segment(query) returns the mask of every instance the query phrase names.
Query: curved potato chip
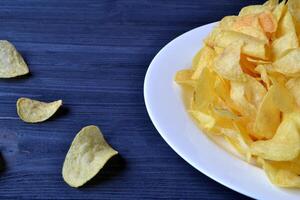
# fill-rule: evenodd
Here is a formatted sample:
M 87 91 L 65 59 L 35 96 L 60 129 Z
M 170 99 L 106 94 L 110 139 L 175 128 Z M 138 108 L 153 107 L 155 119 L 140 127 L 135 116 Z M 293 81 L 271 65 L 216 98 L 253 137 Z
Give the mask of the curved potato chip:
M 260 24 L 265 33 L 272 33 L 276 32 L 277 28 L 277 23 L 276 19 L 270 11 L 266 11 L 262 13 L 258 16 Z
M 273 11 L 273 14 L 277 22 L 278 23 L 282 17 L 286 8 L 285 0 L 283 1 L 278 5 L 277 5 Z
M 298 131 L 298 127 L 294 121 L 293 116 L 288 117 L 282 121 L 277 130 L 276 133 L 272 139 L 264 141 L 257 141 L 251 144 L 251 154 L 261 157 L 265 159 L 276 161 L 289 161 L 295 159 L 299 155 L 300 149 L 300 136 Z
M 267 70 L 265 66 L 266 65 L 259 65 L 255 68 L 255 72 L 256 71 L 260 73 L 260 77 L 263 82 L 264 82 L 268 90 L 270 88 L 271 82 L 271 81 L 268 75 Z
M 292 16 L 289 10 L 287 10 L 279 23 L 277 33 L 277 37 L 280 37 L 290 32 L 295 32 L 296 34 L 296 30 L 294 21 Z
M 263 99 L 267 92 L 265 87 L 258 81 L 254 78 L 250 76 L 247 76 L 247 81 L 245 84 L 245 96 L 250 103 L 256 107 L 254 108 L 258 109 L 259 106 L 263 100 Z
M 206 110 L 208 106 L 215 98 L 214 86 L 216 77 L 215 73 L 210 70 L 211 69 L 205 68 L 204 68 L 199 78 L 196 83 L 194 97 L 194 101 L 191 103 L 193 103 L 192 108 L 193 109 L 201 111 Z
M 76 135 L 66 156 L 63 166 L 62 173 L 64 181 L 72 187 L 80 187 L 96 175 L 103 167 L 109 159 L 118 153 L 106 142 L 99 128 L 96 126 L 90 125 L 92 126 L 87 126 L 80 130 L 80 132 Z
M 175 78 L 176 83 L 184 85 L 186 85 L 194 87 L 195 85 L 195 81 L 191 79 L 191 77 L 194 72 L 195 71 L 191 70 L 187 69 L 188 70 L 181 70 L 176 73 Z
M 290 51 L 285 55 L 278 60 L 273 63 L 274 70 L 287 76 L 299 76 L 300 74 L 300 48 L 298 48 Z
M 258 139 L 268 139 L 272 138 L 276 131 L 280 123 L 280 111 L 276 106 L 273 100 L 274 96 L 277 92 L 275 86 L 271 86 L 270 90 L 268 92 L 265 96 L 258 110 L 254 125 L 254 132 L 251 134 L 254 136 Z
M 0 78 L 10 78 L 20 76 L 29 73 L 29 70 L 26 63 L 25 62 L 22 57 L 16 49 L 13 44 L 5 40 L 0 40 Z
M 288 8 L 291 13 L 291 16 L 292 14 L 294 21 L 295 19 L 296 29 L 299 36 L 300 30 L 300 2 L 297 0 L 288 0 L 287 4 L 288 6 Z
M 209 38 L 209 42 L 211 45 L 218 46 L 224 48 L 225 48 L 234 42 L 238 42 L 238 41 L 244 44 L 242 48 L 242 53 L 246 55 L 258 58 L 265 59 L 267 58 L 267 53 L 266 49 L 267 43 L 264 41 L 246 34 L 238 32 L 232 31 L 217 31 L 213 34 L 212 34 L 210 40 Z
M 17 102 L 17 112 L 20 118 L 24 121 L 30 123 L 35 123 L 44 121 L 50 118 L 58 109 L 62 104 L 62 100 L 55 101 L 50 103 L 46 103 L 34 100 L 32 100 L 28 98 L 19 98 Z
M 289 80 L 286 84 L 286 86 L 288 89 L 293 95 L 299 107 L 300 105 L 300 78 L 293 78 Z
M 192 110 L 188 112 L 195 118 L 197 123 L 201 128 L 205 130 L 209 130 L 213 128 L 215 126 L 216 122 L 215 118 L 213 118 L 213 117 L 209 115 L 199 111 Z
M 294 49 L 299 47 L 298 37 L 297 36 L 295 32 L 290 32 L 274 40 L 271 46 L 272 50 L 272 55 L 274 59 L 274 60 L 278 60 L 280 58 L 289 50 Z
M 235 81 L 239 81 L 243 82 L 247 80 L 240 66 L 240 61 L 241 49 L 243 44 L 240 42 L 235 42 L 233 43 L 227 47 L 221 55 L 217 57 L 214 63 L 214 70 L 222 77 L 229 80 Z
M 282 187 L 300 187 L 300 179 L 299 175 L 292 171 L 275 165 L 268 161 L 264 161 L 263 163 L 263 167 L 268 177 L 273 184 Z
M 273 6 L 272 4 L 272 6 L 260 5 L 249 5 L 251 6 L 247 6 L 241 9 L 240 13 L 239 11 L 239 16 L 243 16 L 253 14 L 257 14 L 267 11 L 271 11 Z
M 297 105 L 295 100 L 294 97 L 290 91 L 286 88 L 284 83 L 276 82 L 278 81 L 273 80 L 273 84 L 275 91 L 273 95 L 273 100 L 278 109 L 282 112 L 288 114 L 286 113 L 291 113 L 295 111 Z M 277 95 L 280 94 L 280 97 Z
M 230 96 L 233 101 L 236 105 L 239 110 L 238 111 L 243 114 L 242 115 L 251 117 L 255 116 L 256 110 L 255 106 L 250 103 L 246 98 L 245 86 L 243 83 L 235 82 L 231 82 L 231 85 Z
M 191 79 L 195 80 L 199 78 L 203 69 L 206 67 L 211 67 L 215 56 L 215 54 L 214 50 L 210 47 L 205 45 L 196 56 L 193 60 L 193 65 L 195 65 L 194 69 L 195 69 L 194 73 L 192 74 Z

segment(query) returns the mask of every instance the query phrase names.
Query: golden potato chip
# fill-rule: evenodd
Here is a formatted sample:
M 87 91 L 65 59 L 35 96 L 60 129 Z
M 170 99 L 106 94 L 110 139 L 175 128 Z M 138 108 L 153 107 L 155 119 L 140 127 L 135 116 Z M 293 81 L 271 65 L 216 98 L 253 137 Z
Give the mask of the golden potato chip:
M 260 73 L 260 77 L 261 79 L 265 84 L 268 90 L 270 88 L 271 82 L 271 81 L 268 75 L 267 70 L 267 66 L 263 65 L 259 65 L 255 68 L 255 72 L 256 71 Z
M 219 32 L 217 31 L 213 34 L 212 34 L 208 40 L 209 44 L 224 48 L 225 48 L 234 42 L 240 42 L 244 44 L 242 48 L 242 52 L 243 54 L 257 58 L 265 59 L 267 58 L 267 54 L 266 47 L 267 43 L 264 41 L 251 36 L 239 32 L 231 31 L 221 31 Z
M 215 96 L 214 87 L 216 76 L 210 69 L 206 68 L 205 67 L 202 71 L 201 75 L 197 81 L 196 84 L 195 88 L 194 99 L 192 109 L 201 111 L 206 110 L 209 104 L 214 100 Z
M 293 78 L 289 80 L 286 84 L 286 86 L 290 92 L 291 93 L 292 93 L 299 107 L 300 105 L 300 78 Z
M 271 86 L 271 87 L 268 92 L 265 96 L 262 102 L 259 107 L 257 115 L 255 120 L 254 127 L 254 132 L 251 134 L 254 136 L 258 139 L 268 139 L 272 138 L 276 131 L 280 123 L 280 111 L 275 104 L 273 99 L 277 92 L 275 86 Z
M 277 28 L 277 23 L 276 19 L 270 11 L 266 11 L 262 13 L 258 16 L 260 24 L 265 33 L 269 33 L 270 34 L 276 32 Z
M 294 21 L 292 16 L 289 10 L 287 10 L 282 18 L 279 23 L 277 33 L 277 37 L 280 37 L 286 34 L 291 32 L 295 32 L 296 34 L 296 30 Z
M 281 83 L 273 80 L 273 83 L 275 91 L 273 94 L 273 100 L 275 104 L 280 111 L 284 113 L 290 113 L 296 110 L 296 106 L 297 106 L 296 102 L 291 92 L 286 88 L 284 83 Z M 280 94 L 280 96 L 277 95 Z
M 300 30 L 300 2 L 297 0 L 288 0 L 287 5 L 288 5 L 288 9 L 293 17 L 295 25 L 295 27 L 297 31 L 297 32 L 299 36 Z
M 20 118 L 24 121 L 30 123 L 35 123 L 44 121 L 50 118 L 59 108 L 62 104 L 62 100 L 55 101 L 50 103 L 46 103 L 34 100 L 32 100 L 28 98 L 19 98 L 17 102 L 17 112 Z
M 275 7 L 275 8 L 272 13 L 273 13 L 274 16 L 277 22 L 278 23 L 282 17 L 284 13 L 285 9 L 286 11 L 286 6 L 285 1 L 281 1 L 281 3 Z
M 198 124 L 201 128 L 205 130 L 209 130 L 213 128 L 215 126 L 216 122 L 216 120 L 211 116 L 202 112 L 193 110 L 190 110 L 189 112 L 196 120 Z
M 292 116 L 291 116 L 284 119 L 279 126 L 273 138 L 268 140 L 262 141 L 257 141 L 251 144 L 251 154 L 261 157 L 265 159 L 276 161 L 289 161 L 295 159 L 299 155 L 300 147 L 300 136 L 298 132 L 299 125 L 296 124 Z
M 20 54 L 16 49 L 13 44 L 5 40 L 0 40 L 0 78 L 10 78 L 20 76 L 29 73 L 29 69 L 28 69 L 27 65 Z
M 98 127 L 92 125 L 83 128 L 75 137 L 67 154 L 64 162 L 62 172 L 63 178 L 66 183 L 72 187 L 80 187 L 96 175 L 103 167 L 109 159 L 118 153 L 107 143 Z
M 230 96 L 233 101 L 236 105 L 238 109 L 238 111 L 244 115 L 245 116 L 251 117 L 255 116 L 256 110 L 255 106 L 250 103 L 246 98 L 245 86 L 243 83 L 237 82 L 231 82 L 231 85 Z
M 263 100 L 263 99 L 267 92 L 265 87 L 258 81 L 254 78 L 250 76 L 247 76 L 247 81 L 244 86 L 245 88 L 245 96 L 248 101 L 249 102 L 256 107 L 257 110 L 259 106 Z
M 290 170 L 283 168 L 277 167 L 272 164 L 268 161 L 264 161 L 263 163 L 263 167 L 265 171 L 271 182 L 275 185 L 282 187 L 300 187 L 300 179 L 299 175 Z
M 177 72 L 175 76 L 175 79 L 176 83 L 190 86 L 194 86 L 195 85 L 195 81 L 191 79 L 192 75 L 195 72 L 192 70 L 187 69 L 189 70 L 182 70 Z
M 191 79 L 195 80 L 199 78 L 203 69 L 203 68 L 208 67 L 208 68 L 212 66 L 213 60 L 215 56 L 215 54 L 214 50 L 210 47 L 205 45 L 196 56 L 193 61 L 193 65 L 195 65 L 194 69 L 195 69 L 194 73 L 192 74 Z
M 278 60 L 279 59 L 289 50 L 291 50 L 299 47 L 298 37 L 297 36 L 295 32 L 290 32 L 274 40 L 271 47 L 274 60 Z
M 243 82 L 247 80 L 240 66 L 240 59 L 241 49 L 243 44 L 240 42 L 235 42 L 228 46 L 221 55 L 217 57 L 214 63 L 214 70 L 222 77 L 229 80 L 235 81 L 239 81 Z
M 287 54 L 282 57 L 274 62 L 273 64 L 274 70 L 287 76 L 299 76 L 300 74 L 300 48 L 298 48 L 296 49 L 290 50 Z
M 244 16 L 237 18 L 233 24 L 228 26 L 226 30 L 230 30 L 242 33 L 253 37 L 261 40 L 267 43 L 269 42 L 264 30 L 262 26 L 261 25 L 260 15 L 248 15 Z M 265 22 L 265 19 L 264 21 L 261 22 Z

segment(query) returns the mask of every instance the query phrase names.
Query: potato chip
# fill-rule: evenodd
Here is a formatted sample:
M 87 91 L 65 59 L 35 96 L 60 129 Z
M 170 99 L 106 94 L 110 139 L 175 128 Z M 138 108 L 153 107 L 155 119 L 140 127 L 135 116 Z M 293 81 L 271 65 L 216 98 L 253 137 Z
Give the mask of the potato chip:
M 29 71 L 27 65 L 20 54 L 16 49 L 13 44 L 5 40 L 0 40 L 0 78 L 11 78 L 27 74 Z
M 299 107 L 300 105 L 300 78 L 294 78 L 290 79 L 286 84 L 286 88 L 287 87 L 291 94 L 293 94 L 294 97 Z
M 285 83 L 281 83 L 273 80 L 274 89 L 276 90 L 273 94 L 273 100 L 275 104 L 280 111 L 284 113 L 290 113 L 296 110 L 296 102 L 291 92 L 285 87 Z M 280 97 L 277 95 L 280 94 Z
M 286 9 L 286 7 L 285 0 L 283 1 L 281 1 L 281 3 L 275 7 L 275 8 L 272 13 L 273 13 L 275 20 L 276 18 L 277 23 L 280 21 Z
M 175 77 L 175 81 L 179 84 L 181 84 L 191 86 L 195 86 L 195 81 L 191 79 L 192 75 L 195 72 L 192 70 L 187 69 L 189 70 L 182 70 L 177 72 Z
M 288 9 L 293 17 L 295 25 L 295 27 L 299 36 L 300 32 L 300 4 L 299 0 L 288 0 L 287 5 L 288 5 Z
M 267 161 L 264 161 L 263 163 L 263 167 L 265 171 L 271 182 L 275 185 L 282 187 L 295 187 L 299 188 L 300 186 L 300 179 L 299 175 L 290 170 L 287 170 L 287 169 L 274 166 L 274 165 Z
M 277 33 L 277 37 L 280 37 L 286 34 L 291 32 L 295 32 L 296 34 L 296 30 L 294 21 L 292 16 L 289 10 L 287 10 L 279 23 Z
M 237 82 L 231 82 L 231 87 L 230 96 L 233 101 L 236 105 L 238 109 L 238 111 L 244 115 L 245 116 L 251 117 L 255 116 L 256 110 L 255 106 L 250 103 L 246 98 L 245 86 L 243 83 Z
M 287 76 L 299 76 L 300 74 L 300 48 L 298 48 L 290 51 L 285 55 L 273 63 L 274 70 Z
M 214 45 L 220 47 L 225 48 L 234 42 L 238 42 L 238 41 L 244 44 L 242 48 L 242 52 L 246 55 L 251 56 L 257 58 L 266 59 L 267 57 L 267 52 L 266 48 L 267 44 L 265 41 L 258 39 L 249 35 L 233 31 L 222 31 L 218 33 L 218 31 L 217 31 L 213 34 L 212 34 L 208 40 L 209 45 Z
M 243 82 L 247 80 L 240 66 L 240 59 L 241 49 L 243 44 L 239 42 L 235 43 L 233 43 L 226 48 L 223 53 L 218 57 L 216 59 L 214 63 L 214 70 L 222 77 L 229 80 L 235 81 L 239 81 Z
M 271 82 L 271 81 L 268 75 L 267 70 L 267 66 L 265 65 L 259 65 L 255 68 L 255 72 L 256 71 L 260 73 L 260 77 L 261 79 L 265 84 L 268 90 L 270 88 Z
M 261 157 L 265 159 L 276 161 L 289 161 L 295 159 L 299 155 L 300 149 L 300 136 L 298 130 L 300 126 L 295 123 L 292 116 L 284 119 L 279 126 L 277 132 L 272 139 L 263 141 L 264 140 L 254 142 L 251 146 L 251 150 L 252 154 Z
M 103 167 L 109 159 L 119 153 L 111 147 L 106 141 L 103 136 L 99 128 L 96 126 L 90 125 L 92 126 L 87 126 L 80 130 L 80 131 L 75 137 L 67 154 L 63 165 L 62 174 L 63 178 L 66 183 L 72 187 L 80 187 L 96 175 Z
M 191 77 L 191 79 L 195 80 L 199 78 L 203 69 L 203 68 L 207 67 L 211 67 L 213 63 L 213 60 L 215 56 L 215 54 L 214 50 L 210 47 L 205 45 L 201 50 L 196 56 L 193 60 L 193 62 L 195 66 L 194 68 L 195 70 Z
M 206 68 L 204 68 L 199 78 L 196 83 L 194 97 L 193 105 L 192 108 L 196 110 L 201 111 L 206 110 L 209 104 L 214 100 L 215 96 L 214 87 L 216 76 L 210 69 Z
M 50 118 L 59 108 L 62 104 L 62 100 L 55 101 L 50 103 L 46 103 L 34 100 L 32 100 L 28 98 L 19 98 L 17 102 L 17 112 L 20 118 L 24 121 L 30 123 L 35 123 L 44 121 Z
M 213 128 L 215 126 L 216 122 L 215 118 L 214 118 L 211 116 L 207 114 L 206 114 L 203 112 L 191 110 L 191 111 L 188 112 L 196 119 L 196 120 L 199 126 L 205 130 L 209 130 Z
M 299 47 L 298 37 L 297 36 L 295 32 L 290 32 L 274 40 L 271 47 L 272 49 L 272 55 L 275 61 L 279 59 L 289 50 L 291 50 Z
M 266 11 L 262 13 L 258 16 L 260 24 L 265 33 L 271 34 L 275 32 L 276 32 L 277 28 L 277 23 L 276 19 L 273 14 L 269 11 Z
M 272 138 L 276 131 L 280 123 L 280 111 L 275 104 L 273 99 L 277 92 L 275 86 L 272 86 L 269 90 L 267 94 L 265 96 L 262 102 L 259 107 L 256 119 L 255 118 L 254 128 L 254 132 L 251 134 L 254 136 L 258 139 L 268 139 Z

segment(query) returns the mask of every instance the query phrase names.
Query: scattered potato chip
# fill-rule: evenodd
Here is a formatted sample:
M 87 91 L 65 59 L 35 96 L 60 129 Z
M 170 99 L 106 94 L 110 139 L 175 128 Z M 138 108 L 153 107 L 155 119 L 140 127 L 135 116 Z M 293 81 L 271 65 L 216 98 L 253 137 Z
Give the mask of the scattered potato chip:
M 96 175 L 103 167 L 109 159 L 118 153 L 106 142 L 99 128 L 96 126 L 91 125 L 85 127 L 76 135 L 66 156 L 63 166 L 62 173 L 64 181 L 72 187 L 80 187 Z
M 19 98 L 17 102 L 17 112 L 20 118 L 24 121 L 30 123 L 35 123 L 44 121 L 50 118 L 59 108 L 62 104 L 62 100 L 55 101 L 50 103 L 46 103 L 34 100 L 32 100 L 28 98 Z
M 23 75 L 29 73 L 29 70 L 26 63 L 25 62 L 22 57 L 16 49 L 13 44 L 5 40 L 0 40 L 0 78 L 11 78 Z
M 176 81 L 182 85 L 183 91 L 191 90 L 188 110 L 199 126 L 208 136 L 215 135 L 221 136 L 239 152 L 243 159 L 264 169 L 271 182 L 279 187 L 300 187 L 300 59 L 300 47 L 299 43 L 300 29 L 300 0 L 281 1 L 277 0 L 270 0 L 262 5 L 253 5 L 243 8 L 237 16 L 228 16 L 223 18 L 204 41 L 204 46 L 194 58 L 191 71 L 187 70 L 179 72 Z M 195 87 L 183 87 L 192 79 Z

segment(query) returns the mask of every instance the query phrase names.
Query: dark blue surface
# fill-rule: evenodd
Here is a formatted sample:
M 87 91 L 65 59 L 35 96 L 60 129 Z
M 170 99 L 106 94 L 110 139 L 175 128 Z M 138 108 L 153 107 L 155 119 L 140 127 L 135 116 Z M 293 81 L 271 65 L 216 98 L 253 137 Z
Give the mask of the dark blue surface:
M 147 199 L 151 198 L 180 199 L 240 199 L 245 197 L 215 182 L 193 168 L 177 155 L 163 140 L 154 128 L 146 112 L 143 97 L 143 80 L 150 61 L 163 46 L 177 36 L 191 29 L 220 19 L 225 15 L 236 14 L 243 5 L 264 2 L 252 0 L 243 1 L 233 0 L 175 0 L 171 1 L 157 0 L 137 0 L 133 1 L 109 0 L 53 0 L 49 1 L 37 0 L 1 0 L 0 11 L 0 38 L 12 41 L 23 55 L 30 67 L 32 74 L 22 78 L 7 80 L 0 80 L 0 148 L 5 161 L 5 169 L 0 174 L 0 198 L 5 199 L 15 198 L 30 199 L 35 198 L 72 199 Z M 96 178 L 80 189 L 74 189 L 65 184 L 61 176 L 61 169 L 65 155 L 74 136 L 82 127 L 91 124 L 99 125 L 110 144 L 120 152 L 120 157 L 114 158 Z M 47 101 L 64 99 L 64 107 L 52 120 L 39 124 L 26 124 L 19 120 L 16 113 L 15 104 L 17 98 L 24 96 Z

